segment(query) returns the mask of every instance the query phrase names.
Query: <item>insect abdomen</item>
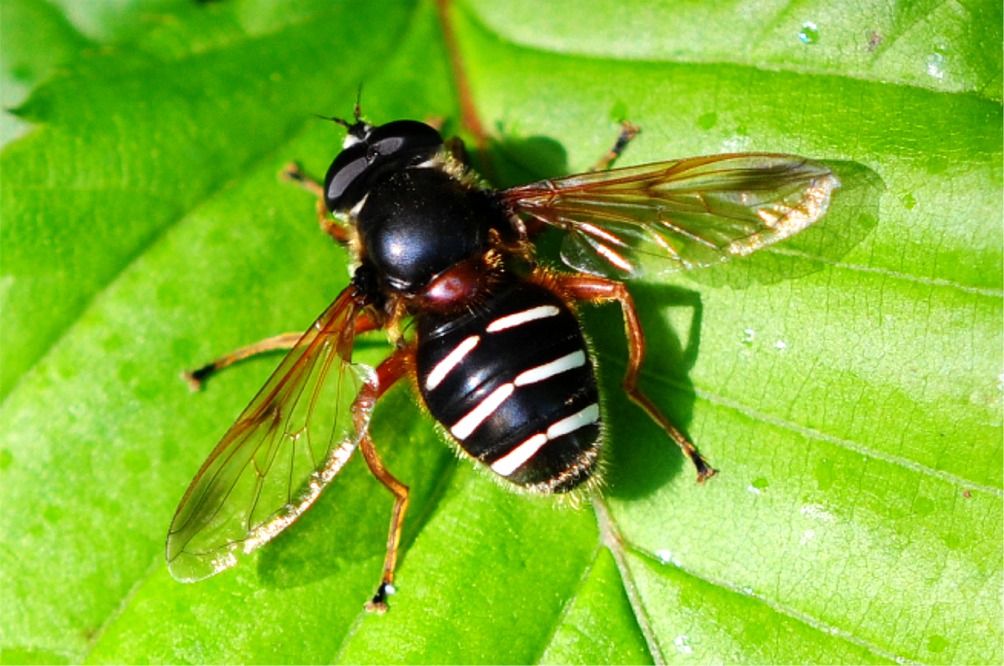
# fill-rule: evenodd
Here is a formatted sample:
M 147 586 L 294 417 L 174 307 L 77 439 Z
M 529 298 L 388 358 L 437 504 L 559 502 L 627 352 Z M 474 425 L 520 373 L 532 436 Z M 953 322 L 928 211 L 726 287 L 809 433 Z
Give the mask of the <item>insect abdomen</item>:
M 576 316 L 559 297 L 539 285 L 514 279 L 512 283 L 498 288 L 469 315 L 444 317 L 423 313 L 417 318 L 417 375 L 420 392 L 432 416 L 442 423 L 465 451 L 514 484 L 543 492 L 567 492 L 590 478 L 595 469 L 601 443 L 601 424 L 598 394 L 591 359 Z

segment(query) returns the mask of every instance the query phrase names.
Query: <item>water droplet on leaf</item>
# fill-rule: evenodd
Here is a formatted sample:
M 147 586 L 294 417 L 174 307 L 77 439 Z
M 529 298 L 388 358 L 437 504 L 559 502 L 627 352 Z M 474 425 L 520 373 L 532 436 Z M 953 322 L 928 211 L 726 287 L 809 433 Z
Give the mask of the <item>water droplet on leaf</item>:
M 806 44 L 814 44 L 818 42 L 819 38 L 819 31 L 817 25 L 812 22 L 804 22 L 802 28 L 798 34 L 798 37 L 800 41 Z

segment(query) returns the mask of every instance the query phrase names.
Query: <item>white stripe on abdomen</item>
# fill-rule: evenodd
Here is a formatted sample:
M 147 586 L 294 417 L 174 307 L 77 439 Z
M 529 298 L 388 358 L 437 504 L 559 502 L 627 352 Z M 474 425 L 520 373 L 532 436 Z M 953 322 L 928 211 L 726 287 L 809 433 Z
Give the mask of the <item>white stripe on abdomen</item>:
M 593 403 L 575 414 L 551 424 L 546 433 L 537 433 L 517 446 L 510 452 L 492 464 L 491 469 L 501 476 L 507 477 L 532 458 L 547 442 L 579 429 L 597 422 L 600 415 L 598 403 Z

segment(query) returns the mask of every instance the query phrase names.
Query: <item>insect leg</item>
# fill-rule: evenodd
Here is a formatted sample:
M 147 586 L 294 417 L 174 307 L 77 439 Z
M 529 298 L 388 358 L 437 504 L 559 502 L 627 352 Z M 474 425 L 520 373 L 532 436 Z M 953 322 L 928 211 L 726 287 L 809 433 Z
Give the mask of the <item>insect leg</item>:
M 304 334 L 296 332 L 290 332 L 267 338 L 252 344 L 241 347 L 213 360 L 197 369 L 183 371 L 181 376 L 186 381 L 193 392 L 201 390 L 206 380 L 221 370 L 235 363 L 254 356 L 275 351 L 292 349 Z M 378 328 L 377 324 L 367 314 L 361 314 L 354 325 L 356 334 L 362 333 Z
M 629 358 L 623 386 L 630 398 L 664 429 L 690 460 L 696 469 L 698 482 L 702 482 L 717 472 L 701 455 L 694 444 L 662 414 L 656 406 L 636 385 L 645 353 L 645 340 L 633 299 L 623 283 L 598 277 L 583 275 L 558 276 L 558 282 L 564 292 L 573 299 L 596 303 L 616 301 L 620 304 L 624 318 L 629 351 Z
M 349 241 L 349 235 L 347 227 L 334 218 L 328 210 L 325 202 L 323 185 L 306 175 L 296 163 L 290 163 L 285 166 L 279 174 L 282 179 L 296 184 L 316 197 L 316 210 L 319 224 L 322 230 L 340 244 L 347 245 Z
M 625 120 L 621 122 L 622 128 L 620 133 L 612 148 L 589 170 L 592 172 L 608 170 L 612 165 L 620 156 L 626 148 L 629 142 L 640 132 L 640 128 Z
M 182 372 L 182 377 L 189 385 L 191 391 L 199 391 L 208 378 L 222 369 L 247 358 L 264 353 L 280 350 L 288 350 L 294 347 L 297 341 L 302 337 L 302 333 L 290 332 L 271 337 L 253 344 L 241 347 L 210 362 L 196 369 Z
M 388 609 L 387 597 L 395 592 L 393 582 L 404 517 L 409 501 L 409 488 L 388 471 L 378 453 L 370 436 L 366 432 L 359 445 L 371 473 L 394 495 L 395 502 L 392 512 L 385 560 L 381 581 L 374 596 L 366 605 L 367 611 L 382 613 Z M 376 368 L 376 382 L 364 386 L 354 404 L 353 409 L 359 420 L 373 408 L 378 398 L 398 380 L 414 369 L 414 346 L 410 345 L 397 350 Z M 360 428 L 366 428 L 364 423 Z

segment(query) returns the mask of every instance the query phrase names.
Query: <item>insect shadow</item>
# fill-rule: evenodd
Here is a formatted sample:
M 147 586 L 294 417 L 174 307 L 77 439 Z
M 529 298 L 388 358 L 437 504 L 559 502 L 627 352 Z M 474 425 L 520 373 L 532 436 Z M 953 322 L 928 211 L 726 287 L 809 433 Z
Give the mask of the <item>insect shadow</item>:
M 662 429 L 631 401 L 621 387 L 627 356 L 627 349 L 619 313 L 615 307 L 604 307 L 582 312 L 587 332 L 597 353 L 598 371 L 605 398 L 605 432 L 606 440 L 604 493 L 615 497 L 632 498 L 649 495 L 678 474 L 692 476 L 691 465 Z M 631 292 L 642 316 L 647 346 L 640 382 L 642 388 L 674 425 L 688 435 L 696 397 L 690 375 L 699 355 L 703 313 L 703 303 L 700 293 L 684 286 L 667 284 L 640 283 L 631 285 Z

